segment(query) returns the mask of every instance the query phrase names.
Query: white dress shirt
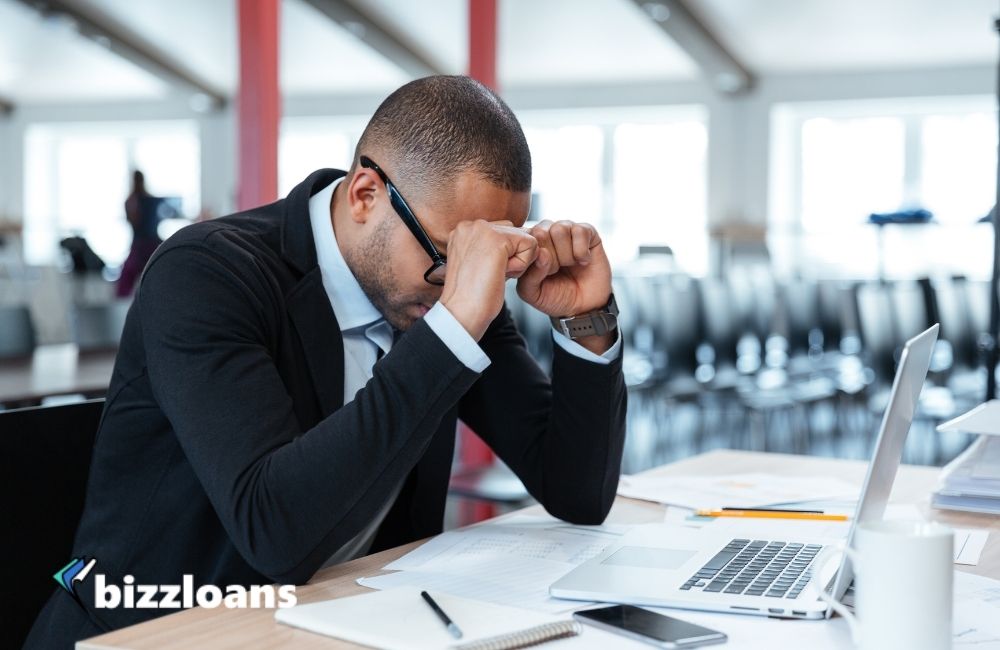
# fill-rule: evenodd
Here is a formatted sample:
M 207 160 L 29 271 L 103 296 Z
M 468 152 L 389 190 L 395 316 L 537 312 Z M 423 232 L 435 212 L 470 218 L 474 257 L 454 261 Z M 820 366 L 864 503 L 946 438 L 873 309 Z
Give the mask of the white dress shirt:
M 393 329 L 370 301 L 345 261 L 336 240 L 331 217 L 333 191 L 342 182 L 342 177 L 311 197 L 309 204 L 310 218 L 323 285 L 342 333 L 344 354 L 344 404 L 348 404 L 373 376 L 373 367 L 380 353 L 389 353 L 393 343 Z M 471 370 L 481 373 L 489 366 L 490 360 L 475 340 L 441 303 L 436 303 L 422 318 L 456 357 Z M 378 529 L 400 490 L 400 484 L 369 525 L 328 559 L 324 567 L 366 555 Z M 613 346 L 602 355 L 595 354 L 553 329 L 555 342 L 569 353 L 592 362 L 606 364 L 619 356 L 621 347 L 620 333 Z

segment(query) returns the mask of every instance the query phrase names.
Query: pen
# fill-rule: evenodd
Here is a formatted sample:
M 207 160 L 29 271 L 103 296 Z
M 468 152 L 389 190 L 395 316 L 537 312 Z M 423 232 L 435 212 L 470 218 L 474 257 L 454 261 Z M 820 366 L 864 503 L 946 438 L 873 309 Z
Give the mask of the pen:
M 420 595 L 445 625 L 452 636 L 457 639 L 462 637 L 462 632 L 426 591 L 422 591 Z
M 807 510 L 766 507 L 722 507 L 721 510 L 730 511 L 737 511 L 772 512 L 786 512 L 797 513 L 820 514 L 824 514 L 823 510 Z
M 822 521 L 848 521 L 848 515 L 823 514 L 796 512 L 757 510 L 696 510 L 695 514 L 699 516 L 716 517 L 770 518 L 779 519 L 792 519 Z

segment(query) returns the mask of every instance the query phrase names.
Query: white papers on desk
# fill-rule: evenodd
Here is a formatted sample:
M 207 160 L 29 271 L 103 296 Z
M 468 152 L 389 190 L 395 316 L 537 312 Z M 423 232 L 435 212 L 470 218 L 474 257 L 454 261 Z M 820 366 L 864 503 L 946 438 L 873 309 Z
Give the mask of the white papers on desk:
M 938 426 L 937 430 L 943 432 L 955 431 L 975 434 L 1000 435 L 1000 400 L 990 400 L 962 415 Z
M 1000 581 L 963 572 L 956 571 L 954 577 L 954 629 L 953 648 L 968 648 L 978 650 L 1000 650 Z
M 974 443 L 955 459 L 942 469 L 939 486 L 932 499 L 934 507 L 959 510 L 1000 514 L 1000 436 L 990 435 L 981 435 Z
M 723 507 L 761 507 L 833 499 L 858 499 L 859 487 L 840 479 L 829 477 L 785 477 L 762 473 L 749 473 L 717 476 L 676 476 L 644 475 L 622 476 L 616 493 L 623 496 L 694 509 L 709 509 Z
M 558 612 L 576 608 L 581 604 L 550 598 L 547 587 L 574 567 L 599 554 L 628 530 L 628 526 L 574 526 L 549 517 L 518 516 L 442 534 L 383 568 L 397 573 L 359 579 L 358 583 L 369 588 L 382 589 L 400 586 L 420 586 L 474 599 L 549 612 Z

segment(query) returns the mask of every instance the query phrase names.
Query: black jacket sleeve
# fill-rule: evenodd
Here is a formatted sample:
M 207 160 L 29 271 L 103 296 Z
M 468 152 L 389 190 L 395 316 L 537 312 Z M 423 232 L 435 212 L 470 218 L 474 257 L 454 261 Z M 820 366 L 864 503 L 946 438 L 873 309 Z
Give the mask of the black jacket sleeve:
M 626 391 L 621 370 L 621 356 L 606 366 L 579 358 L 554 345 L 552 383 L 529 353 L 505 307 L 479 343 L 491 360 L 491 364 L 460 403 L 459 417 L 479 435 L 520 478 L 529 492 L 554 516 L 577 524 L 599 524 L 605 519 L 613 503 L 618 482 L 625 434 Z
M 458 360 L 422 320 L 412 327 L 374 368 L 374 377 L 355 399 L 307 431 L 301 429 L 294 414 L 292 402 L 266 346 L 274 338 L 276 305 L 266 288 L 267 276 L 250 257 L 224 256 L 204 243 L 189 243 L 161 252 L 147 269 L 137 298 L 149 377 L 156 400 L 168 418 L 187 457 L 233 544 L 252 568 L 280 583 L 304 583 L 330 554 L 360 532 L 420 458 L 445 413 L 452 408 L 478 377 Z M 176 289 L 195 286 L 199 289 L 188 293 Z

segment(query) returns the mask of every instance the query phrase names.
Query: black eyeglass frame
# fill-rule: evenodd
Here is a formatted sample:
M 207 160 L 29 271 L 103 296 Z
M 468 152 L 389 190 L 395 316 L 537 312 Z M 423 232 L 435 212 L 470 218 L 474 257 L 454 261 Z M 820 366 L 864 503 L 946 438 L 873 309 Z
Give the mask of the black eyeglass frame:
M 447 264 L 447 258 L 440 252 L 426 232 L 422 227 L 411 209 L 396 187 L 390 180 L 386 174 L 376 163 L 366 156 L 362 155 L 358 158 L 361 166 L 375 171 L 386 187 L 392 207 L 431 259 L 433 265 L 424 273 L 424 280 L 430 284 L 441 287 L 444 283 L 443 279 L 431 279 L 431 275 Z

